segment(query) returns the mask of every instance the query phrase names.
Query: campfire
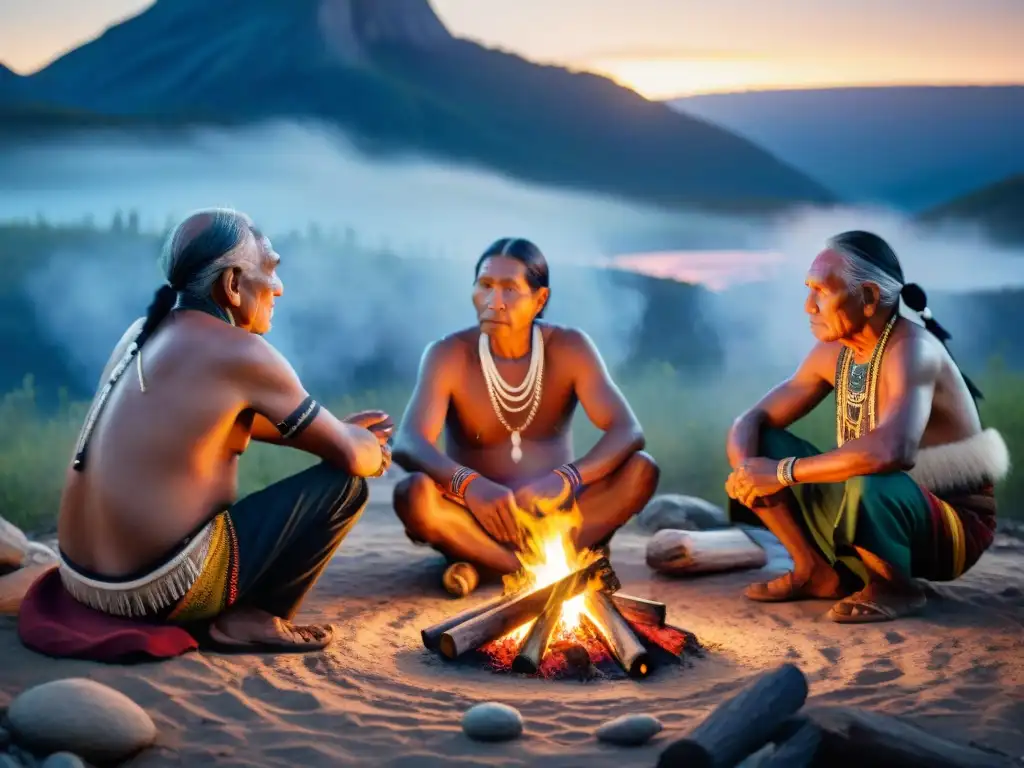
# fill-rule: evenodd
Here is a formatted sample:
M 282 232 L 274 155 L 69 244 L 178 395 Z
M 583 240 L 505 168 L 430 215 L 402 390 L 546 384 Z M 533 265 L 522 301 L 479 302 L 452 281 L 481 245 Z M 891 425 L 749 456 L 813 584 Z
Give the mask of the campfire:
M 646 678 L 655 666 L 667 660 L 679 662 L 687 652 L 701 651 L 694 635 L 667 625 L 665 604 L 619 593 L 620 583 L 607 558 L 601 552 L 575 549 L 572 533 L 581 521 L 578 507 L 555 502 L 547 509 L 520 515 L 523 539 L 519 558 L 523 568 L 504 579 L 503 596 L 421 631 L 423 645 L 449 659 L 477 658 L 496 671 L 524 673 L 547 678 L 590 677 L 616 669 L 633 678 Z

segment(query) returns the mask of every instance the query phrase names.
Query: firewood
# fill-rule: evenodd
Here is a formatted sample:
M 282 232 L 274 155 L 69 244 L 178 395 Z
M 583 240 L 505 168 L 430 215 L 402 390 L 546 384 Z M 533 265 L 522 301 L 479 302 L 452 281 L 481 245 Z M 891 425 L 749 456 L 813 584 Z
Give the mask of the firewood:
M 448 629 L 441 636 L 439 647 L 442 654 L 449 659 L 454 659 L 514 630 L 525 623 L 539 617 L 547 606 L 553 592 L 562 592 L 567 600 L 590 588 L 613 592 L 621 586 L 607 558 L 601 558 L 582 569 L 578 570 L 561 580 L 545 587 L 515 596 L 510 601 Z
M 617 592 L 610 597 L 618 610 L 628 619 L 638 623 L 655 625 L 660 627 L 664 626 L 666 618 L 666 604 L 628 595 Z
M 805 709 L 806 716 L 824 732 L 820 757 L 823 765 L 844 764 L 871 766 L 875 768 L 1009 768 L 1020 765 L 1011 757 L 1001 753 L 947 740 L 896 718 L 852 707 L 816 706 Z
M 442 634 L 450 629 L 485 613 L 495 608 L 506 604 L 515 598 L 514 593 L 494 600 L 488 601 L 476 607 L 467 609 L 454 616 L 421 631 L 421 638 L 425 647 L 430 650 L 438 650 Z
M 552 594 L 551 600 L 541 615 L 530 630 L 512 664 L 512 671 L 520 673 L 533 674 L 537 672 L 544 657 L 554 631 L 561 619 L 563 601 L 557 592 Z
M 767 563 L 766 551 L 741 529 L 732 528 L 723 530 L 701 531 L 661 530 L 649 540 L 646 552 L 646 563 L 654 570 L 669 574 L 684 574 L 711 573 L 731 570 L 761 568 Z
M 593 592 L 586 595 L 587 607 L 590 615 L 584 614 L 587 620 L 602 639 L 614 658 L 631 677 L 647 677 L 651 667 L 650 659 L 646 650 L 623 617 L 619 613 L 610 597 L 602 592 Z
M 783 724 L 801 708 L 806 700 L 808 688 L 805 676 L 796 666 L 786 663 L 775 670 L 761 675 L 737 694 L 721 704 L 686 737 L 670 744 L 661 754 L 657 766 L 662 768 L 731 768 L 767 743 Z
M 740 764 L 741 768 L 809 768 L 814 765 L 819 751 L 822 739 L 821 729 L 806 718 L 794 718 L 794 723 L 784 725 L 782 731 L 772 736 L 773 744 L 764 753 L 753 757 L 749 757 Z

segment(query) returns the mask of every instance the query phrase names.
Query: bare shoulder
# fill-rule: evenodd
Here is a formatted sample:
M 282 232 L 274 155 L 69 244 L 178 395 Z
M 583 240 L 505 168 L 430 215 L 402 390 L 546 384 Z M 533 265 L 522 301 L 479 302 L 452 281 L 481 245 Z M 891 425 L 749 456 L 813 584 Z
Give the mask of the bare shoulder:
M 430 343 L 425 347 L 422 358 L 421 369 L 430 371 L 433 376 L 443 372 L 455 375 L 460 374 L 476 352 L 477 341 L 479 334 L 479 329 L 474 326 L 448 334 Z
M 578 328 L 553 324 L 545 322 L 541 326 L 546 348 L 561 355 L 568 355 L 576 359 L 592 357 L 598 353 L 596 345 L 586 332 Z
M 939 340 L 926 329 L 911 321 L 905 320 L 895 328 L 888 345 L 887 353 L 900 369 L 922 374 L 938 371 L 946 355 L 945 349 Z

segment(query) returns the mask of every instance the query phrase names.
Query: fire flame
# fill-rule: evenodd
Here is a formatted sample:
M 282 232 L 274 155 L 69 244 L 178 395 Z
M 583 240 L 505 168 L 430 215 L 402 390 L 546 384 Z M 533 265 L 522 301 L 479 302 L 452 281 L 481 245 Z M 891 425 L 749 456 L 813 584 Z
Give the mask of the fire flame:
M 574 543 L 574 535 L 582 523 L 582 515 L 574 500 L 570 504 L 567 491 L 561 498 L 538 502 L 535 510 L 518 510 L 517 516 L 522 534 L 521 549 L 517 555 L 522 567 L 518 572 L 505 577 L 504 586 L 506 594 L 539 589 L 554 583 L 597 560 L 599 555 L 587 549 L 578 550 Z M 582 617 L 587 614 L 585 592 L 562 603 L 560 623 L 553 636 L 570 636 L 582 630 Z M 529 621 L 506 635 L 520 644 L 526 637 L 535 621 Z

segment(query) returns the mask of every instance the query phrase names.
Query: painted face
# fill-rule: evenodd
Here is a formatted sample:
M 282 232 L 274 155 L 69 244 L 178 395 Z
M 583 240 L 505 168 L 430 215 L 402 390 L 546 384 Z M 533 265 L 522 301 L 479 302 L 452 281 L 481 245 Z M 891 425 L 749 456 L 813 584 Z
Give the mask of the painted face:
M 234 309 L 236 324 L 262 336 L 271 330 L 275 299 L 283 294 L 283 284 L 277 274 L 277 269 L 280 263 L 280 256 L 275 252 L 269 239 L 257 230 L 253 230 L 246 247 L 251 249 L 251 266 L 241 271 L 237 276 L 236 284 L 239 303 Z
M 821 342 L 832 342 L 848 338 L 862 329 L 867 321 L 868 315 L 863 295 L 859 292 L 850 292 L 843 273 L 843 256 L 831 250 L 825 250 L 818 254 L 807 273 L 805 284 L 808 288 L 808 295 L 804 307 L 810 319 L 811 332 Z
M 548 288 L 531 289 L 526 277 L 526 268 L 523 263 L 513 258 L 502 256 L 491 256 L 483 262 L 474 285 L 473 301 L 482 332 L 492 335 L 520 332 L 530 328 L 547 301 L 549 293 Z

